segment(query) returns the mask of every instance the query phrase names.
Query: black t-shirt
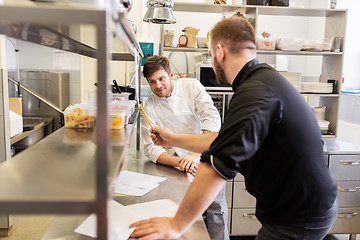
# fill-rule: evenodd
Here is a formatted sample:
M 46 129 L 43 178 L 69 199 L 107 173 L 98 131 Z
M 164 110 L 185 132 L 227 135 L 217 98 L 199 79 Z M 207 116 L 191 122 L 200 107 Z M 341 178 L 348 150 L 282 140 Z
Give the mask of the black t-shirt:
M 337 192 L 336 184 L 329 171 L 324 157 L 322 137 L 314 114 L 304 99 L 292 85 L 274 69 L 266 64 L 260 64 L 254 59 L 246 64 L 237 75 L 232 85 L 234 94 L 230 102 L 229 108 L 218 136 L 211 145 L 209 150 L 202 154 L 201 161 L 210 163 L 219 174 L 227 179 L 231 179 L 239 172 L 244 176 L 247 191 L 257 198 L 256 211 L 256 216 L 261 223 L 286 225 L 305 223 L 310 217 L 320 216 L 328 210 L 335 201 Z

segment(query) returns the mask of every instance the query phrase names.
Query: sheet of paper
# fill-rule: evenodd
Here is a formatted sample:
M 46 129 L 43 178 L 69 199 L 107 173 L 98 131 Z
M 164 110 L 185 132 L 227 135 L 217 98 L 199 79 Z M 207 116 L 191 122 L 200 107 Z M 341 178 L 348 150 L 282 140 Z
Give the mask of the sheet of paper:
M 153 176 L 151 175 L 138 173 L 125 170 L 120 172 L 118 177 L 115 179 L 114 184 L 121 183 L 119 184 L 127 185 L 140 188 L 148 188 L 153 186 L 167 179 L 166 177 Z
M 137 213 L 136 213 L 113 200 L 109 201 L 108 210 L 109 235 L 109 240 L 125 240 L 129 238 L 134 229 L 129 229 L 129 225 L 134 222 L 144 219 L 144 217 Z M 97 218 L 95 214 L 91 214 L 84 222 L 75 229 L 75 232 L 95 238 L 97 237 L 97 229 L 96 224 Z
M 109 234 L 109 240 L 125 240 L 129 238 L 131 234 L 134 230 L 134 228 L 129 228 L 130 224 L 141 220 L 150 218 L 155 217 L 174 217 L 178 208 L 178 204 L 170 200 L 164 199 L 158 200 L 125 206 L 113 200 L 109 201 L 108 212 Z M 88 236 L 95 238 L 97 237 L 96 224 L 97 219 L 95 214 L 91 214 L 86 220 L 75 229 L 75 232 Z
M 178 209 L 179 205 L 176 203 L 170 200 L 166 199 L 160 199 L 162 200 L 157 200 L 148 202 L 140 203 L 126 206 L 127 209 L 132 211 L 143 217 L 143 219 L 146 219 L 154 217 L 174 217 Z
M 117 183 L 119 184 L 114 185 L 114 192 L 116 193 L 128 195 L 137 196 L 143 196 L 152 190 L 159 186 L 159 184 L 156 184 L 148 188 L 141 188 L 125 185 L 121 184 Z

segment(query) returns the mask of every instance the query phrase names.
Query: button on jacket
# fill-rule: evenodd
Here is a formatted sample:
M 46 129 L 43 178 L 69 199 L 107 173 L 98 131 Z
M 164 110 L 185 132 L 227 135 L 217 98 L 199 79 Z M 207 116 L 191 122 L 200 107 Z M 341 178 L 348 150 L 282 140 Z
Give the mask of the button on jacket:
M 243 67 L 233 81 L 234 94 L 218 136 L 211 145 L 210 149 L 202 154 L 201 161 L 210 163 L 219 174 L 227 179 L 231 179 L 239 172 L 244 176 L 247 191 L 257 198 L 256 215 L 259 221 L 263 223 L 285 225 L 304 222 L 311 217 L 319 216 L 330 208 L 336 199 L 336 183 L 330 174 L 324 158 L 322 137 L 314 114 L 304 99 L 292 85 L 275 70 L 266 64 L 258 64 L 257 60 L 252 60 Z

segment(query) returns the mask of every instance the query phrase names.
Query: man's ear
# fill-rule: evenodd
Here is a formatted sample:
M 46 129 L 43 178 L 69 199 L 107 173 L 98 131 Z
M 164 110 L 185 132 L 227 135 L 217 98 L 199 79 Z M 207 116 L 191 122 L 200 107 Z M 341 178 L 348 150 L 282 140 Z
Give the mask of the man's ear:
M 222 62 L 224 60 L 225 56 L 225 50 L 223 45 L 219 43 L 216 46 L 216 54 L 217 60 L 218 62 Z

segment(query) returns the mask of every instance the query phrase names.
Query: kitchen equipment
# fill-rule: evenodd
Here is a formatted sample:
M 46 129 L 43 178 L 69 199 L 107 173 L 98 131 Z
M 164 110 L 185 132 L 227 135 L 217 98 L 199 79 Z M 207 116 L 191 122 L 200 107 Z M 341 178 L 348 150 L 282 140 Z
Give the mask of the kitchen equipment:
M 60 110 L 64 110 L 70 103 L 70 92 L 69 73 L 54 72 L 46 71 L 20 71 L 20 79 L 21 84 L 28 88 L 49 102 Z M 25 91 L 22 91 L 22 115 L 25 117 L 52 117 L 53 119 L 52 127 L 54 131 L 63 126 L 62 114 L 53 108 L 49 106 L 37 98 Z M 14 84 L 9 84 L 9 97 L 16 97 L 16 90 Z M 14 72 L 9 72 L 8 75 L 13 78 L 18 73 Z
M 203 53 L 202 56 L 202 63 L 207 64 L 211 64 L 211 54 L 209 53 Z
M 289 0 L 269 0 L 269 5 L 272 6 L 284 6 L 288 7 L 289 5 Z
M 266 0 L 247 0 L 246 4 L 249 5 L 266 5 Z
M 117 81 L 114 79 L 113 81 L 115 88 L 117 92 L 117 93 L 121 93 L 121 90 L 118 84 L 117 85 Z

